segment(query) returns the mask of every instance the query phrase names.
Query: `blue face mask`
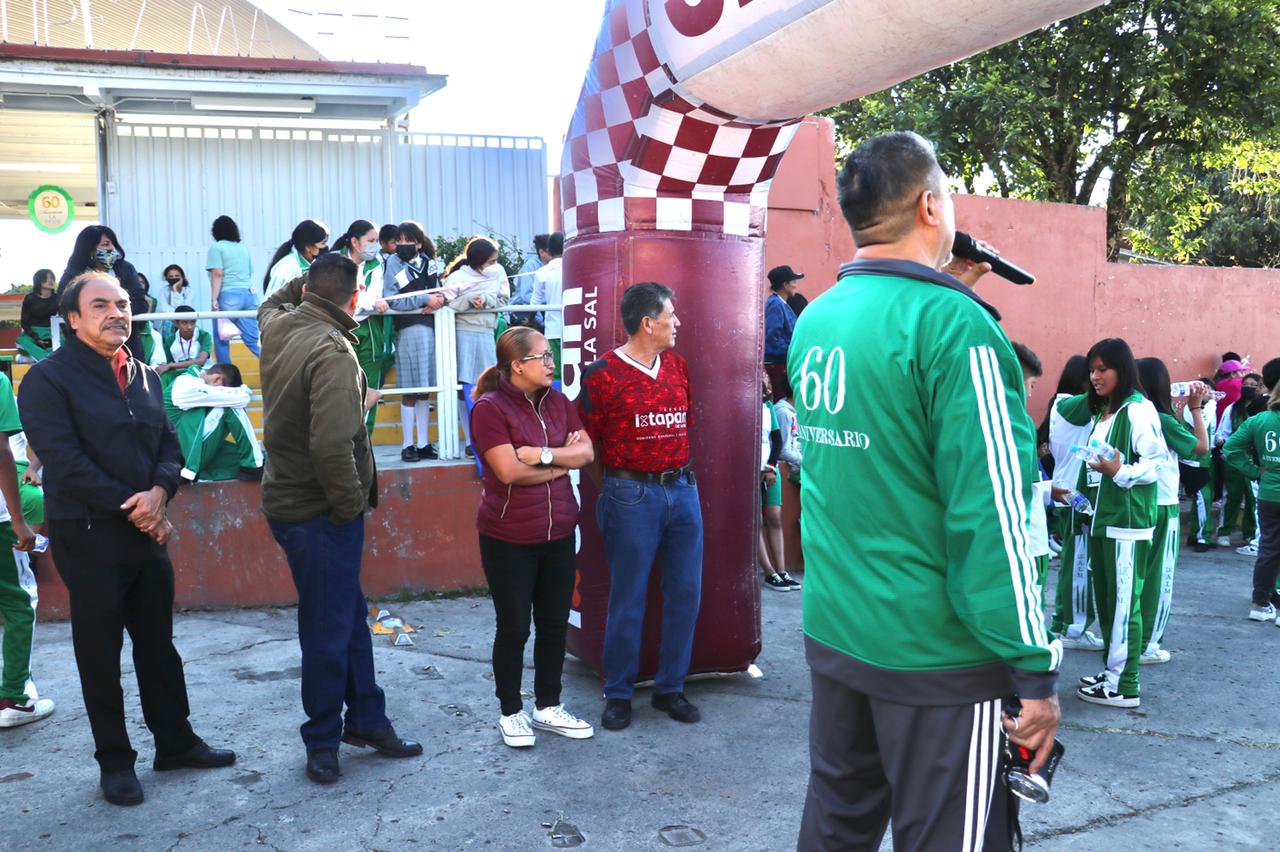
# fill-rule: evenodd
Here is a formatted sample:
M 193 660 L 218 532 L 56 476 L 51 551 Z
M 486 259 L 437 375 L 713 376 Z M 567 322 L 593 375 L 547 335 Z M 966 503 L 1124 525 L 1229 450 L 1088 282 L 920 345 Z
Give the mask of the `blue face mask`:
M 119 253 L 111 248 L 98 247 L 94 253 L 94 260 L 101 265 L 110 269 L 120 258 Z
M 374 260 L 378 257 L 379 247 L 376 243 L 366 246 L 360 253 L 361 260 L 368 262 Z

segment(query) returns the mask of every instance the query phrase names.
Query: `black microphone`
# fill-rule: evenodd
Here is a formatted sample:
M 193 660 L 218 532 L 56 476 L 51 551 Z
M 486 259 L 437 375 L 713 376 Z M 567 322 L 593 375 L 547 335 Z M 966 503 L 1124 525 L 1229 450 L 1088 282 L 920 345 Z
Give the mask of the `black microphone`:
M 956 230 L 952 253 L 953 255 L 979 263 L 989 263 L 993 272 L 1017 285 L 1029 285 L 1035 281 L 1035 276 L 1004 259 L 998 254 L 979 245 L 970 234 Z

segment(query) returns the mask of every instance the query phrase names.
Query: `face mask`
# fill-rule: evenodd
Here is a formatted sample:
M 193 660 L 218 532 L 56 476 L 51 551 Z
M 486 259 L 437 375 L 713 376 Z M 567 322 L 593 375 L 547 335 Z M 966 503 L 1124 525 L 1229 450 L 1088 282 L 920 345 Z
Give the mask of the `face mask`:
M 1251 386 L 1242 386 L 1241 391 L 1241 400 L 1248 402 L 1254 400 L 1258 394 L 1258 388 Z
M 412 260 L 416 257 L 418 250 L 414 244 L 397 245 L 396 252 L 397 256 L 404 262 L 408 262 Z
M 363 261 L 368 262 L 377 258 L 378 254 L 378 247 L 376 244 L 372 244 L 362 249 L 360 256 Z
M 109 268 L 113 266 L 120 258 L 120 254 L 113 249 L 98 247 L 94 253 L 94 260 L 98 263 Z

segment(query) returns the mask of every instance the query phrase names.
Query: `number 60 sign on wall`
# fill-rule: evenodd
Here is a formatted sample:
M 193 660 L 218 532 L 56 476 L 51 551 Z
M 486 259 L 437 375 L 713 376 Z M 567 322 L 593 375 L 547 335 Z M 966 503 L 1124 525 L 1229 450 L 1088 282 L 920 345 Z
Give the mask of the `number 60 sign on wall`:
M 51 234 L 61 233 L 70 226 L 74 218 L 74 203 L 69 193 L 60 187 L 49 185 L 37 187 L 29 196 L 28 201 L 29 217 L 35 226 L 42 231 Z

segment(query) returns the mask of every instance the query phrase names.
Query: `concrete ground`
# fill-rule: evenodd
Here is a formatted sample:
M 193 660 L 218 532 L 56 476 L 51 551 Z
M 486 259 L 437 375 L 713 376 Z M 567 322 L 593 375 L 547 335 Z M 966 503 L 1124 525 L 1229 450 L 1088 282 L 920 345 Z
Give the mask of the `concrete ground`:
M 153 773 L 151 740 L 142 722 L 127 653 L 125 689 L 146 803 L 126 810 L 102 802 L 66 624 L 40 625 L 36 653 L 39 685 L 59 708 L 46 722 L 0 732 L 0 849 L 221 850 L 264 847 L 284 850 L 431 849 L 524 850 L 578 845 L 600 850 L 644 850 L 696 845 L 719 850 L 793 850 L 806 782 L 809 689 L 799 625 L 801 595 L 764 592 L 763 679 L 740 676 L 691 683 L 688 695 L 703 708 L 704 722 L 684 727 L 651 710 L 642 692 L 631 729 L 577 742 L 542 733 L 534 749 L 512 750 L 500 744 L 488 655 L 493 615 L 487 598 L 465 598 L 392 604 L 388 608 L 421 628 L 414 647 L 392 647 L 386 638 L 375 638 L 376 663 L 397 728 L 425 743 L 423 758 L 397 762 L 344 746 L 342 782 L 323 789 L 305 779 L 300 741 L 299 660 L 292 609 L 181 614 L 176 622 L 177 643 L 185 658 L 195 728 L 213 744 L 237 749 L 240 761 L 228 769 Z M 1143 706 L 1131 712 L 1086 705 L 1071 695 L 1076 677 L 1099 670 L 1098 654 L 1068 651 L 1062 677 L 1063 739 L 1068 749 L 1048 804 L 1023 808 L 1028 848 L 1043 850 L 1229 850 L 1275 848 L 1270 822 L 1280 807 L 1280 687 L 1274 672 L 1280 629 L 1246 620 L 1251 560 L 1226 551 L 1184 557 L 1167 644 L 1173 663 L 1144 669 Z M 571 659 L 564 678 L 566 706 L 596 722 L 601 706 L 599 680 Z

